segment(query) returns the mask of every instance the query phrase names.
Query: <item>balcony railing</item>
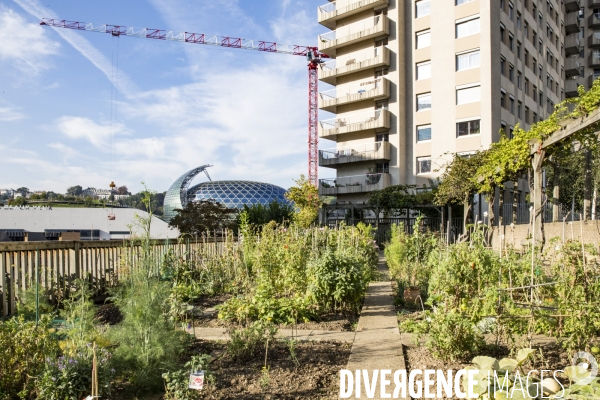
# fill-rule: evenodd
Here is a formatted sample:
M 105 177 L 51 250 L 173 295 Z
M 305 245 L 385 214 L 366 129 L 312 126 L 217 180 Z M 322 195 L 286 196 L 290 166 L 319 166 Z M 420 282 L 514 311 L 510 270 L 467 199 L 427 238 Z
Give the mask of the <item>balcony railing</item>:
M 588 0 L 588 7 L 594 9 L 592 8 L 596 8 L 600 7 L 600 0 Z
M 337 77 L 378 67 L 390 65 L 390 50 L 385 47 L 378 47 L 362 51 L 345 55 L 322 64 L 319 70 L 319 79 L 330 84 L 335 84 Z
M 565 42 L 565 52 L 567 56 L 578 55 L 580 51 L 580 47 L 581 45 L 579 37 L 579 34 L 571 34 L 566 37 Z
M 341 27 L 334 31 L 319 35 L 319 50 L 331 55 L 335 55 L 335 50 L 340 47 L 344 46 L 383 35 L 389 35 L 389 21 L 388 17 L 384 15 L 380 15 L 363 20 Z
M 579 76 L 580 72 L 580 67 L 579 58 L 577 57 L 569 57 L 565 59 L 565 65 L 564 67 L 565 71 L 565 75 L 566 77 L 570 77 Z
M 391 177 L 389 173 L 368 173 L 364 175 L 361 175 L 319 180 L 319 195 L 333 195 L 353 193 L 359 193 L 370 192 L 383 189 L 391 185 Z
M 593 32 L 589 35 L 588 40 L 588 47 L 592 48 L 596 48 L 600 47 L 600 33 L 597 34 Z
M 326 150 L 319 150 L 319 166 L 326 167 L 334 167 L 340 164 L 344 164 L 357 162 L 381 160 L 390 160 L 390 153 L 391 147 L 389 142 L 375 142 L 362 145 L 356 145 L 351 147 Z
M 566 34 L 578 33 L 580 29 L 580 21 L 578 13 L 568 13 L 565 17 L 565 30 Z
M 565 96 L 568 97 L 577 97 L 578 95 L 578 87 L 579 85 L 583 85 L 583 80 L 582 78 L 579 78 L 575 79 L 566 79 L 565 82 Z
M 579 11 L 580 7 L 580 1 L 578 0 L 564 0 L 565 8 L 567 12 L 570 12 Z
M 600 14 L 594 13 L 593 13 L 589 16 L 588 21 L 588 27 L 591 28 L 595 28 L 600 27 Z M 569 16 L 574 15 L 576 14 L 568 14 L 567 17 L 571 17 Z M 567 26 L 566 24 L 567 20 L 565 20 L 565 21 L 565 29 Z
M 593 50 L 588 58 L 588 66 L 593 68 L 597 68 L 600 67 L 600 52 L 597 50 Z
M 359 113 L 349 114 L 331 119 L 320 121 L 319 136 L 323 138 L 332 137 L 341 134 L 381 128 L 390 129 L 390 114 L 388 110 L 382 109 Z
M 382 7 L 389 4 L 389 0 L 340 0 L 331 2 L 319 7 L 318 12 L 318 22 L 323 25 L 331 29 L 335 28 L 335 23 L 338 19 L 343 18 L 371 9 Z
M 390 81 L 383 78 L 377 78 L 370 81 L 358 84 L 339 87 L 329 90 L 320 93 L 319 106 L 320 109 L 331 112 L 336 112 L 337 106 L 367 100 L 380 100 L 390 97 Z

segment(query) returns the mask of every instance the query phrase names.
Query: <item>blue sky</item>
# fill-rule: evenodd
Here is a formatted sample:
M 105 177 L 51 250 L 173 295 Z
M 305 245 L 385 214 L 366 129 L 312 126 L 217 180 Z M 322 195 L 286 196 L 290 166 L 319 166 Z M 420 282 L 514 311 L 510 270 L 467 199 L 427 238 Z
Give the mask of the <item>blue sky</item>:
M 181 174 L 198 165 L 213 164 L 209 172 L 214 180 L 243 179 L 267 182 L 289 187 L 300 174 L 307 172 L 307 72 L 303 57 L 216 48 L 207 46 L 124 37 L 118 38 L 105 34 L 41 27 L 38 20 L 44 16 L 70 20 L 223 35 L 301 45 L 315 45 L 317 34 L 327 31 L 316 23 L 316 9 L 326 0 L 195 0 L 147 1 L 3 0 L 0 6 L 0 188 L 28 187 L 32 190 L 63 192 L 73 184 L 107 189 L 111 179 L 135 192 L 141 189 L 142 180 L 152 190 L 163 191 Z M 321 169 L 321 177 L 333 176 L 333 170 Z M 331 141 L 320 146 L 332 147 Z

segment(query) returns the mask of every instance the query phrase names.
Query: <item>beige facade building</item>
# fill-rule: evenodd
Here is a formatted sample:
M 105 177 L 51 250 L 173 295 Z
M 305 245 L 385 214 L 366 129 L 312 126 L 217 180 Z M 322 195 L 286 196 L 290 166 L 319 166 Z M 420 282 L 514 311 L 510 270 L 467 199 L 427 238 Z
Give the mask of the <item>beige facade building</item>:
M 585 8 L 582 0 L 338 0 L 319 7 L 317 21 L 331 31 L 319 36 L 319 50 L 333 57 L 319 70 L 319 80 L 334 86 L 321 92 L 320 109 L 335 114 L 320 121 L 320 167 L 336 168 L 336 179 L 320 179 L 319 190 L 322 195 L 336 195 L 339 201 L 363 201 L 369 192 L 398 184 L 429 185 L 429 180 L 438 176 L 454 153 L 467 155 L 477 150 L 486 148 L 499 139 L 502 128 L 509 137 L 517 124 L 525 128 L 549 115 L 557 103 L 575 91 L 577 83 L 589 85 L 595 70 L 581 70 L 586 56 L 600 74 L 600 33 L 580 31 L 584 21 L 600 25 L 600 0 L 586 0 L 595 4 Z M 589 41 L 589 50 L 581 49 Z

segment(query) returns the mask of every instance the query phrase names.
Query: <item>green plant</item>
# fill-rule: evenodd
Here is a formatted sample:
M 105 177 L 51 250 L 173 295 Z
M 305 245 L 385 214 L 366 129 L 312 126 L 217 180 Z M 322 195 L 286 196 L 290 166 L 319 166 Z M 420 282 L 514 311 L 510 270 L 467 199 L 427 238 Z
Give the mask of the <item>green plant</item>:
M 230 341 L 227 347 L 227 352 L 231 359 L 242 361 L 248 360 L 260 354 L 266 347 L 268 342 L 272 342 L 278 329 L 273 325 L 263 321 L 256 321 L 245 328 L 235 329 L 230 332 Z
M 287 199 L 295 204 L 296 212 L 294 215 L 294 221 L 303 228 L 307 228 L 313 224 L 316 220 L 322 203 L 318 194 L 318 188 L 306 179 L 304 175 L 301 175 L 299 179 L 295 180 L 296 186 L 291 187 L 285 195 Z
M 74 399 L 80 399 L 87 395 L 89 395 L 92 383 L 92 371 L 93 351 L 90 344 L 77 352 L 69 356 L 61 356 L 55 359 L 47 358 L 44 371 L 38 379 L 37 384 L 37 391 L 39 398 L 51 400 Z M 113 377 L 115 371 L 110 362 L 111 354 L 104 348 L 97 349 L 97 367 L 99 396 L 108 397 L 111 393 L 111 384 Z
M 476 328 L 470 320 L 463 315 L 453 311 L 449 312 L 439 311 L 432 314 L 431 322 L 429 323 L 428 338 L 426 345 L 432 353 L 438 358 L 444 360 L 461 360 L 471 355 L 475 354 L 483 348 L 485 343 L 483 336 Z
M 201 398 L 199 391 L 189 389 L 189 383 L 190 373 L 193 371 L 204 371 L 205 381 L 210 382 L 214 382 L 214 376 L 208 368 L 212 358 L 206 354 L 195 355 L 185 364 L 183 369 L 168 372 L 161 374 L 165 383 L 165 400 L 192 400 Z
M 11 400 L 16 398 L 27 399 L 33 398 L 35 386 L 35 379 L 44 369 L 46 359 L 55 357 L 59 352 L 58 342 L 54 335 L 55 330 L 51 325 L 51 320 L 49 316 L 43 314 L 37 326 L 35 322 L 25 320 L 23 316 L 9 319 L 5 321 L 0 321 L 0 347 L 2 355 L 0 357 L 0 400 Z
M 287 341 L 288 349 L 290 353 L 290 358 L 292 361 L 296 366 L 296 367 L 300 366 L 299 360 L 298 360 L 296 352 L 297 341 L 293 339 L 291 339 Z
M 265 366 L 264 365 L 261 371 L 261 379 L 260 377 L 259 382 L 261 389 L 262 394 L 261 398 L 264 398 L 264 396 L 268 390 L 270 385 L 270 371 L 269 367 Z

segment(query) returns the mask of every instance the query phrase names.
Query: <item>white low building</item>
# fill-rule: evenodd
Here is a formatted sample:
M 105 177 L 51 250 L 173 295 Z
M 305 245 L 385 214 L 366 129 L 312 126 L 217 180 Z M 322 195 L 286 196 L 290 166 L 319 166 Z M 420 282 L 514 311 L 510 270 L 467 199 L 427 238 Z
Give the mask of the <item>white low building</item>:
M 100 240 L 125 239 L 133 236 L 139 236 L 143 234 L 143 230 L 140 225 L 139 218 L 148 218 L 148 213 L 141 210 L 129 208 L 62 208 L 40 207 L 6 207 L 0 207 L 0 231 L 15 239 L 27 232 L 34 233 L 43 233 L 48 240 L 56 239 L 64 232 L 80 232 L 82 240 Z M 165 222 L 157 217 L 153 217 L 151 221 L 150 234 L 153 239 L 178 238 L 179 232 L 176 228 L 172 228 Z

